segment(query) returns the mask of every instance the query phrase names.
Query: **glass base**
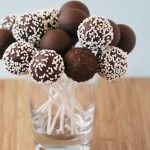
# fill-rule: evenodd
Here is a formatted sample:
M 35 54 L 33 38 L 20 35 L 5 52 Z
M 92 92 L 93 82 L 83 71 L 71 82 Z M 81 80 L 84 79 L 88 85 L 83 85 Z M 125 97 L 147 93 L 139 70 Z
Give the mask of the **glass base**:
M 77 138 L 73 138 L 69 140 L 70 139 L 61 139 L 61 140 L 59 139 L 47 137 L 36 133 L 37 132 L 33 132 L 34 137 L 35 149 L 36 150 L 90 150 L 91 142 L 91 133 L 93 132 L 89 131 L 86 135 L 85 133 L 84 135 Z
M 39 144 L 35 144 L 35 150 L 90 150 L 90 147 L 91 143 L 87 143 L 89 144 L 77 145 L 71 146 L 73 145 L 69 146 L 67 146 L 63 147 L 65 146 L 61 147 L 63 146 L 59 147 L 53 147 L 55 146 L 51 147 L 47 146 L 43 146 Z

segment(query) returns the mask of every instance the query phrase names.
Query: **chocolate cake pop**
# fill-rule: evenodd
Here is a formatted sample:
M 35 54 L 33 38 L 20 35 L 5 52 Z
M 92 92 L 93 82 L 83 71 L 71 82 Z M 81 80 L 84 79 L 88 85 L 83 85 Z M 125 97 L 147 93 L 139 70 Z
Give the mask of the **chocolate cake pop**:
M 40 49 L 51 49 L 55 50 L 58 54 L 62 54 L 62 55 L 66 53 L 72 46 L 72 40 L 70 36 L 64 31 L 61 29 L 54 29 L 56 30 L 47 31 L 47 32 L 42 38 L 40 42 Z
M 17 15 L 11 15 L 7 16 L 1 19 L 0 24 L 0 28 L 9 29 L 7 30 L 12 30 L 12 28 L 15 22 L 16 16 Z
M 110 45 L 113 46 L 115 46 L 119 43 L 120 39 L 120 32 L 119 28 L 116 23 L 111 20 L 109 20 L 110 23 L 113 28 L 113 32 L 114 36 L 112 41 Z
M 94 54 L 97 54 L 98 51 L 104 47 L 110 45 L 112 41 L 114 36 L 113 31 L 113 29 L 110 23 L 107 19 L 100 17 L 91 17 L 87 18 L 79 25 L 77 33 L 78 33 L 78 38 L 80 43 L 81 43 L 83 47 L 87 47 L 87 48 L 91 49 Z
M 46 10 L 40 10 L 36 12 L 37 15 L 43 18 L 43 19 L 45 23 L 48 28 L 48 30 L 50 30 L 58 28 L 58 24 L 59 10 L 55 9 L 50 9 Z
M 21 42 L 16 42 L 10 45 L 6 50 L 3 56 L 3 59 L 5 63 L 6 67 L 7 70 L 12 73 L 18 75 L 23 75 L 28 73 L 29 63 L 30 62 L 32 58 L 34 53 L 36 50 L 32 44 L 26 42 L 20 41 Z
M 27 13 L 17 17 L 15 23 L 13 27 L 13 31 L 12 29 L 15 39 L 19 41 L 20 40 L 27 41 L 25 42 L 35 43 L 40 40 L 44 33 L 46 29 L 46 28 L 43 18 L 37 15 L 38 14 L 33 14 Z
M 42 51 L 37 51 L 37 52 L 33 58 L 30 64 L 30 74 L 32 75 L 33 79 L 37 81 L 37 82 L 44 83 L 50 83 L 54 82 L 59 79 L 64 71 L 64 65 L 63 58 L 53 50 L 40 50 Z
M 79 25 L 84 19 L 88 17 L 88 15 L 83 11 L 79 9 L 69 9 L 65 11 L 60 15 L 58 22 L 59 27 L 64 30 L 70 34 L 75 36 L 77 34 L 77 30 Z
M 1 60 L 4 53 L 8 46 L 12 44 L 14 41 L 15 43 L 15 40 L 11 31 L 6 29 L 0 29 L 0 58 Z
M 78 82 L 83 82 L 88 80 L 92 78 L 96 72 L 97 68 L 97 63 L 96 58 L 93 53 L 89 50 L 85 48 L 74 48 L 70 50 L 66 53 L 66 54 L 64 58 L 65 66 L 65 72 L 67 76 Z
M 113 80 L 119 78 L 125 74 L 127 69 L 127 53 L 122 51 L 122 50 L 116 47 L 112 46 L 107 46 L 109 47 L 106 47 L 105 51 L 101 52 L 103 53 L 98 57 L 99 70 L 98 68 L 99 71 L 98 71 L 101 77 L 106 79 L 109 80 Z
M 65 11 L 69 9 L 76 8 L 74 9 L 79 9 L 87 13 L 88 16 L 90 16 L 90 14 L 89 10 L 86 5 L 81 2 L 77 1 L 70 1 L 66 3 L 60 8 L 60 14 L 61 14 Z
M 134 32 L 129 26 L 121 24 L 118 25 L 118 26 L 120 30 L 121 36 L 119 43 L 118 43 L 117 47 L 121 48 L 124 52 L 127 52 L 128 54 L 134 49 L 136 42 L 136 37 Z

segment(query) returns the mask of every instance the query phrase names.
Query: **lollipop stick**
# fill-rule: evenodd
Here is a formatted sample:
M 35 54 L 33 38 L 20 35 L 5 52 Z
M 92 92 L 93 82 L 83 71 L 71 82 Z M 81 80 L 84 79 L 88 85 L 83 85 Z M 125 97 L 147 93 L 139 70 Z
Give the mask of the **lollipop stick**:
M 48 116 L 47 129 L 47 133 L 48 133 L 51 125 L 52 117 L 52 103 L 49 103 Z
M 60 120 L 60 130 L 63 134 L 64 132 L 64 121 L 65 109 L 64 104 L 62 104 L 62 108 Z
M 57 112 L 55 116 L 54 117 L 51 127 L 48 129 L 47 134 L 51 135 L 54 128 L 59 115 L 61 111 L 62 107 L 59 107 Z

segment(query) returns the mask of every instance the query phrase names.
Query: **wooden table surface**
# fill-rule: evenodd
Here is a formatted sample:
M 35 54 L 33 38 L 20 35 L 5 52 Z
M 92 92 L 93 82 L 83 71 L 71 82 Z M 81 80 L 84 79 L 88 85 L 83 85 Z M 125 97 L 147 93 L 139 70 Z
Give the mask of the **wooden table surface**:
M 97 90 L 97 95 L 98 97 L 96 103 L 97 103 L 96 116 L 94 126 L 94 132 L 93 139 L 92 150 L 150 150 L 150 79 L 123 79 L 118 81 L 112 82 L 107 82 L 103 80 L 99 83 Z M 32 136 L 30 119 L 29 108 L 29 104 L 27 98 L 27 86 L 25 81 L 2 80 L 4 81 L 0 81 L 0 150 L 33 150 Z

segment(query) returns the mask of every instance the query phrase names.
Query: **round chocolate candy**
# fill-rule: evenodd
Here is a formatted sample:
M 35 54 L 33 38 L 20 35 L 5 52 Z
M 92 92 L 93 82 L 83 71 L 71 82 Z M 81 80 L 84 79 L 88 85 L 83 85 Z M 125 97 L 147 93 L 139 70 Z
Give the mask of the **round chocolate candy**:
M 58 23 L 59 27 L 67 32 L 72 35 L 75 36 L 77 35 L 77 30 L 79 25 L 84 19 L 88 17 L 88 15 L 83 11 L 79 9 L 68 9 L 62 13 L 59 18 Z
M 2 57 L 5 51 L 8 47 L 10 45 L 14 42 L 15 42 L 15 40 L 11 31 L 6 29 L 0 29 L 0 59 L 2 59 Z
M 37 15 L 43 18 L 43 19 L 45 23 L 48 28 L 48 30 L 50 30 L 58 28 L 58 24 L 59 10 L 57 9 L 50 9 L 46 10 L 40 10 L 36 12 Z
M 98 73 L 99 73 L 101 77 L 106 79 L 109 80 L 113 80 L 119 78 L 125 74 L 127 69 L 127 53 L 120 49 L 116 47 L 112 46 L 107 46 L 109 47 L 106 47 L 105 51 L 102 52 L 100 56 L 99 54 L 97 61 L 99 65 Z
M 100 17 L 90 17 L 88 18 L 87 18 L 79 25 L 77 33 L 78 33 L 78 37 L 79 41 L 83 47 L 86 47 L 91 50 L 95 54 L 97 54 L 100 49 L 102 50 L 104 47 L 110 45 L 112 41 L 114 36 L 113 31 L 113 29 L 110 23 L 107 19 Z
M 136 37 L 134 32 L 129 26 L 121 24 L 118 25 L 118 26 L 120 30 L 121 36 L 119 43 L 118 43 L 117 47 L 121 48 L 124 52 L 127 52 L 128 54 L 134 49 L 136 42 Z
M 120 39 L 120 32 L 119 28 L 116 23 L 111 20 L 109 20 L 110 23 L 113 28 L 113 35 L 114 33 L 113 39 L 110 45 L 113 46 L 115 46 L 119 43 Z
M 53 50 L 40 50 L 42 51 L 37 51 L 37 52 L 33 58 L 30 64 L 29 71 L 30 69 L 30 73 L 34 80 L 41 83 L 50 83 L 54 82 L 60 78 L 64 71 L 64 62 L 62 57 Z
M 11 15 L 7 16 L 1 19 L 0 24 L 0 28 L 9 29 L 7 30 L 12 30 L 12 28 L 15 22 L 16 16 L 17 15 Z
M 86 5 L 81 2 L 77 1 L 70 1 L 66 3 L 60 8 L 60 14 L 61 14 L 65 11 L 69 9 L 76 8 L 74 9 L 79 9 L 87 13 L 88 16 L 90 16 L 90 14 L 89 10 Z
M 96 58 L 93 53 L 89 50 L 85 48 L 74 48 L 70 50 L 65 54 L 64 60 L 65 64 L 65 71 L 66 75 L 75 81 L 79 82 L 83 82 L 88 80 L 92 78 L 96 72 L 97 68 L 97 63 Z
M 22 41 L 18 41 L 20 42 L 16 42 L 10 45 L 6 50 L 3 56 L 3 59 L 5 63 L 6 67 L 7 70 L 12 73 L 18 75 L 23 75 L 28 73 L 29 64 L 36 50 L 32 44 Z
M 72 40 L 70 36 L 64 31 L 61 29 L 57 29 L 48 31 L 47 32 L 42 38 L 40 42 L 40 49 L 52 49 L 56 51 L 57 53 L 62 55 L 66 53 L 72 46 Z
M 33 14 L 27 13 L 17 17 L 14 25 L 12 30 L 13 32 L 13 34 L 16 40 L 21 40 L 32 43 L 35 43 L 39 41 L 43 35 L 46 29 L 47 29 L 45 24 L 43 18 L 41 17 L 36 14 Z

